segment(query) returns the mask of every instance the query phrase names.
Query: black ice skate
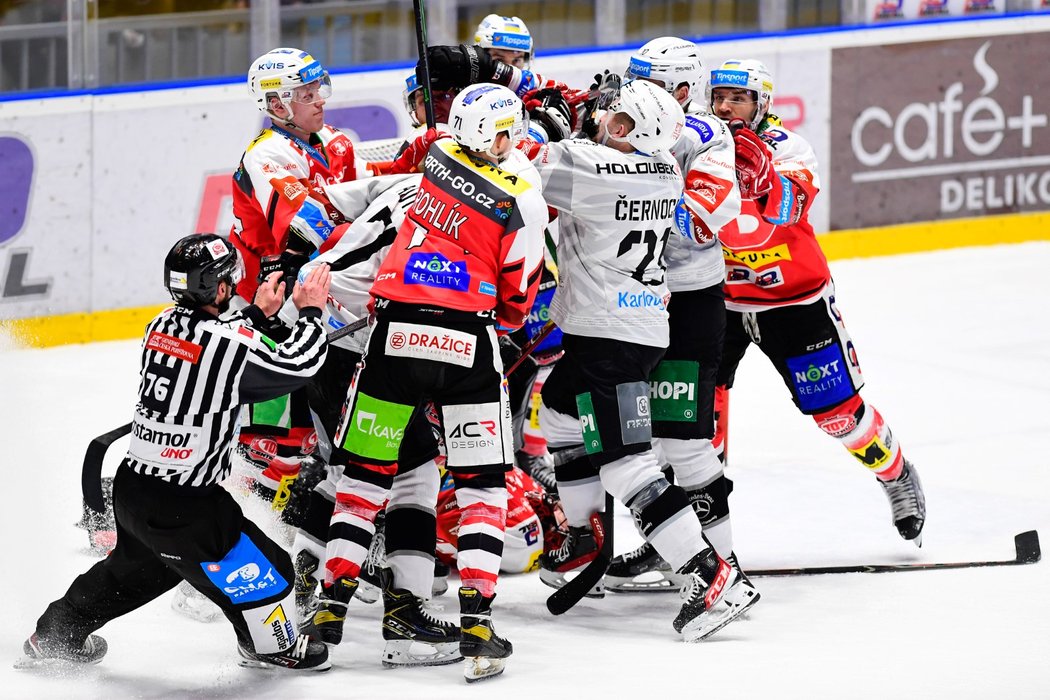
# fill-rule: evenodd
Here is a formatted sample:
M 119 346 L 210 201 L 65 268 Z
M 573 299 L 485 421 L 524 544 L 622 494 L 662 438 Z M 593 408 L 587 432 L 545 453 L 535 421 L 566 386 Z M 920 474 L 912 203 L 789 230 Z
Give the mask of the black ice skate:
M 529 454 L 523 451 L 518 451 L 515 456 L 518 467 L 543 487 L 546 493 L 557 494 L 557 484 L 555 476 L 553 455 L 547 454 L 537 456 Z
M 553 588 L 561 589 L 568 580 L 567 574 L 578 571 L 595 559 L 601 549 L 602 544 L 601 537 L 596 537 L 592 528 L 585 526 L 569 526 L 569 532 L 558 549 L 544 552 L 540 558 L 540 581 Z M 585 595 L 595 599 L 604 597 L 604 586 L 601 580 Z M 591 518 L 598 518 L 601 514 L 594 514 Z
M 348 604 L 358 587 L 357 581 L 349 578 L 339 578 L 332 587 L 325 586 L 322 591 L 318 606 L 312 618 L 301 630 L 302 634 L 331 645 L 336 645 L 341 642 Z
M 375 521 L 375 533 L 372 539 L 369 550 L 362 565 L 358 579 L 359 587 L 356 596 L 358 600 L 367 604 L 371 604 L 377 601 L 382 595 L 382 589 L 381 572 L 385 566 L 386 560 L 385 529 L 385 511 L 380 511 Z
M 878 480 L 891 504 L 893 523 L 903 539 L 912 541 L 920 548 L 922 543 L 922 532 L 926 512 L 924 494 L 917 472 L 911 463 L 904 459 L 903 471 L 896 479 L 889 481 Z
M 393 588 L 393 575 L 388 568 L 382 571 L 384 611 L 382 634 L 386 643 L 381 663 L 387 667 L 444 665 L 461 661 L 460 645 L 461 633 L 458 625 L 435 617 L 426 609 L 424 601 L 406 590 Z
M 693 557 L 679 572 L 687 577 L 679 595 L 685 600 L 673 623 L 674 629 L 682 634 L 685 642 L 698 642 L 710 636 L 741 615 L 761 598 L 759 593 L 736 569 L 716 554 L 713 549 L 708 548 Z
M 23 646 L 24 656 L 14 663 L 14 669 L 26 669 L 50 666 L 85 666 L 99 663 L 108 651 L 108 644 L 101 636 L 90 634 L 79 648 L 67 643 L 49 640 L 33 633 Z
M 491 616 L 491 606 L 495 596 L 485 598 L 476 588 L 460 587 L 459 592 L 461 615 L 461 632 L 460 651 L 464 659 L 464 675 L 467 682 L 474 682 L 499 675 L 504 671 L 505 661 L 513 652 L 512 644 L 507 640 L 498 636 L 493 627 Z
M 240 665 L 249 668 L 259 668 L 263 669 L 282 668 L 297 671 L 327 671 L 332 667 L 328 657 L 328 650 L 324 643 L 310 639 L 307 635 L 300 634 L 293 645 L 287 649 L 276 653 L 265 654 L 251 651 L 239 645 L 238 650 L 241 657 Z
M 615 557 L 612 561 L 604 579 L 604 585 L 607 590 L 618 592 L 668 592 L 680 589 L 685 580 L 683 576 L 676 574 L 650 543 L 644 542 L 641 546 L 629 553 Z
M 317 608 L 319 601 L 316 595 L 317 583 L 316 575 L 320 565 L 319 559 L 304 548 L 296 554 L 294 565 L 295 575 L 294 584 L 295 604 L 299 619 L 304 621 L 312 619 L 313 615 Z

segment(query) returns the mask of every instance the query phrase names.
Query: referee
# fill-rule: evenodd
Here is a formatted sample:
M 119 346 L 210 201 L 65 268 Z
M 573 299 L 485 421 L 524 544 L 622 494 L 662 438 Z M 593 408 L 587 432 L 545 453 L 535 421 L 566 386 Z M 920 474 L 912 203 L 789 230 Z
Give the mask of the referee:
M 218 484 L 231 470 L 230 455 L 242 404 L 274 398 L 304 385 L 323 363 L 328 345 L 320 317 L 329 287 L 328 266 L 319 266 L 295 287 L 291 297 L 300 314 L 285 342 L 278 344 L 254 329 L 278 310 L 285 297 L 280 273 L 274 273 L 260 286 L 254 302 L 231 320 L 222 320 L 244 269 L 236 251 L 217 235 L 191 235 L 178 241 L 165 258 L 165 285 L 177 304 L 158 315 L 147 327 L 141 353 L 139 399 L 135 410 L 130 448 L 115 476 L 113 494 L 118 540 L 111 555 L 74 580 L 64 596 L 48 606 L 25 645 L 21 666 L 33 666 L 56 662 L 95 664 L 107 653 L 106 640 L 91 632 L 162 595 L 184 579 L 221 608 L 235 629 L 242 665 L 323 671 L 331 667 L 325 645 L 297 635 L 293 589 L 294 570 L 289 555 L 246 517 L 229 493 Z

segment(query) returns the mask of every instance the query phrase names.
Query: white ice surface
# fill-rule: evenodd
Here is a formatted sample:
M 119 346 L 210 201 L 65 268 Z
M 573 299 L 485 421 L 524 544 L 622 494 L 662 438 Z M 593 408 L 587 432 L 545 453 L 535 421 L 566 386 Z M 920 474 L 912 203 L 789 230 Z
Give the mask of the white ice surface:
M 352 604 L 346 643 L 334 649 L 332 672 L 301 675 L 238 668 L 233 633 L 224 620 L 207 626 L 179 617 L 169 609 L 169 595 L 102 628 L 111 648 L 106 660 L 77 677 L 47 677 L 10 668 L 43 608 L 96 560 L 86 553 L 86 536 L 73 526 L 80 513 L 79 467 L 89 439 L 129 420 L 136 390 L 137 341 L 38 349 L 0 351 L 0 419 L 4 440 L 0 598 L 4 603 L 5 634 L 0 639 L 0 697 L 7 698 L 482 698 L 924 698 L 1050 698 L 1050 565 L 873 575 L 855 574 L 756 581 L 763 597 L 750 616 L 699 645 L 681 644 L 671 628 L 677 595 L 622 595 L 584 602 L 559 619 L 549 616 L 542 603 L 549 592 L 534 575 L 502 577 L 496 605 L 497 629 L 516 645 L 504 677 L 467 687 L 458 666 L 391 670 L 380 668 L 380 607 Z M 1036 243 L 834 263 L 838 297 L 868 381 L 864 396 L 882 412 L 922 476 L 929 508 L 922 550 L 898 539 L 882 491 L 840 446 L 794 409 L 778 377 L 754 348 L 741 366 L 732 400 L 732 501 L 737 553 L 750 568 L 802 565 L 1011 559 L 1014 533 L 1037 528 L 1050 547 L 1050 314 L 1047 289 L 1050 243 Z M 620 552 L 635 544 L 636 537 L 625 513 L 619 513 Z M 115 444 L 106 467 L 111 472 L 127 441 Z M 457 611 L 453 596 L 444 596 L 447 612 Z

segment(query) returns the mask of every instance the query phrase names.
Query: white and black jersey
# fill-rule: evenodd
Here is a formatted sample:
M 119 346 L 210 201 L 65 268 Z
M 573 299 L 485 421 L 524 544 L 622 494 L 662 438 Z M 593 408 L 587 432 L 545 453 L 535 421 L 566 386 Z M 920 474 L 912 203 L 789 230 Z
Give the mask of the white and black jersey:
M 331 270 L 331 284 L 328 302 L 323 310 L 322 321 L 329 330 L 336 330 L 367 316 L 370 292 L 379 269 L 415 196 L 423 175 L 411 175 L 374 177 L 366 180 L 335 184 L 323 188 L 329 204 L 336 212 L 327 211 L 324 216 L 327 233 L 321 253 L 303 266 L 298 273 L 301 281 L 318 264 L 327 263 Z M 334 346 L 362 354 L 371 331 L 366 327 L 334 342 Z M 280 318 L 288 325 L 295 320 L 297 312 L 290 299 L 280 311 Z M 342 226 L 337 221 L 353 222 Z
M 725 275 L 725 265 L 718 234 L 722 227 L 740 216 L 741 200 L 735 174 L 735 146 L 732 135 L 723 121 L 709 114 L 688 113 L 681 136 L 672 148 L 672 152 L 682 171 L 685 181 L 685 195 L 683 202 L 691 219 L 687 237 L 683 235 L 671 236 L 665 255 L 668 288 L 673 292 L 704 289 L 723 283 Z
M 605 338 L 664 348 L 668 343 L 666 302 L 669 294 L 665 279 L 663 256 L 668 239 L 675 234 L 675 214 L 683 195 L 683 180 L 679 166 L 669 152 L 651 156 L 638 153 L 625 154 L 585 139 L 571 139 L 544 146 L 533 159 L 543 181 L 543 194 L 549 206 L 559 211 L 560 240 L 558 244 L 559 286 L 551 305 L 551 317 L 566 334 Z
M 134 416 L 130 448 L 124 463 L 136 472 L 184 486 L 206 486 L 223 480 L 230 472 L 230 453 L 242 404 L 270 400 L 300 387 L 321 367 L 326 355 L 327 343 L 318 308 L 304 308 L 285 342 L 277 344 L 251 327 L 244 316 L 224 322 L 206 312 L 177 306 L 162 311 L 148 326 L 142 346 L 139 397 Z M 250 306 L 244 311 L 254 322 L 263 320 L 257 307 Z

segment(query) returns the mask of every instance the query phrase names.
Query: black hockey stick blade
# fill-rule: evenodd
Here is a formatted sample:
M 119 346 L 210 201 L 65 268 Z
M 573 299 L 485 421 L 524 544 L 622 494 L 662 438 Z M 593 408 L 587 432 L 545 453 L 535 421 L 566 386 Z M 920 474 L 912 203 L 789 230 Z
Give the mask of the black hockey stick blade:
M 587 595 L 603 578 L 611 562 L 613 551 L 613 510 L 614 502 L 611 495 L 606 494 L 605 510 L 601 517 L 592 520 L 592 527 L 604 528 L 604 538 L 597 556 L 572 579 L 547 598 L 546 606 L 552 615 L 560 615 L 568 611 Z
M 784 568 L 780 569 L 746 569 L 748 577 L 776 577 L 833 574 L 852 573 L 890 573 L 947 569 L 956 569 L 1033 564 L 1041 561 L 1041 551 L 1037 531 L 1032 530 L 1016 534 L 1015 539 L 1015 558 L 1007 560 L 994 560 L 939 563 L 871 564 L 842 566 Z
M 103 491 L 101 480 L 101 471 L 105 455 L 112 443 L 131 432 L 132 424 L 128 423 L 95 438 L 90 442 L 86 451 L 82 468 L 82 490 L 84 501 L 91 509 L 98 513 L 103 513 L 105 509 Z

